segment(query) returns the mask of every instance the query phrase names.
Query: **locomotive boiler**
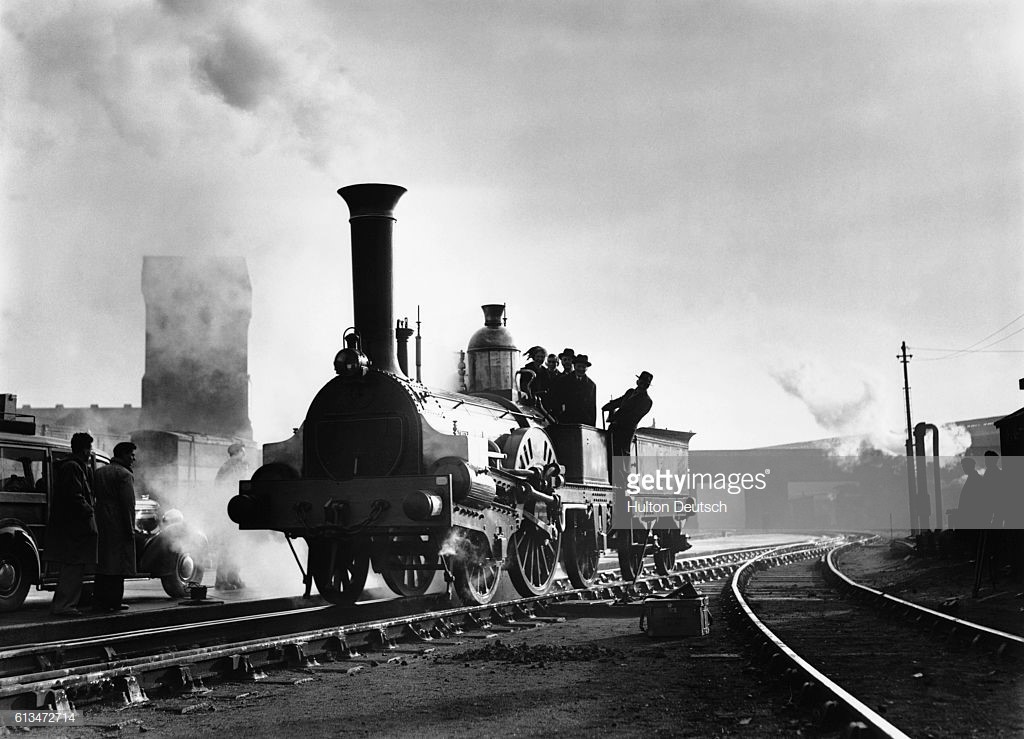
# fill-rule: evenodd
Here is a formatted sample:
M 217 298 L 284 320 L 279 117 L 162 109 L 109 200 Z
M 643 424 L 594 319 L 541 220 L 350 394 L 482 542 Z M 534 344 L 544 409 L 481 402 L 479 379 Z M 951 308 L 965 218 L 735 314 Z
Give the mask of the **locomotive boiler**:
M 228 514 L 243 529 L 270 529 L 307 541 L 306 592 L 313 584 L 331 602 L 353 602 L 361 593 L 371 564 L 392 590 L 401 595 L 423 594 L 438 571 L 445 571 L 463 602 L 482 604 L 492 601 L 503 569 L 522 596 L 540 595 L 549 589 L 559 562 L 575 587 L 586 587 L 596 578 L 599 558 L 609 541 L 613 497 L 605 433 L 590 426 L 551 424 L 540 410 L 515 401 L 508 342 L 497 341 L 497 354 L 471 353 L 476 392 L 458 393 L 426 387 L 407 378 L 396 356 L 392 277 L 394 208 L 406 189 L 394 185 L 362 183 L 338 190 L 350 209 L 354 322 L 334 360 L 335 375 L 313 399 L 304 421 L 291 440 L 264 446 L 264 464 L 229 503 Z M 614 542 L 626 578 L 635 574 L 645 553 L 653 553 L 659 571 L 673 567 L 676 552 L 687 547 L 681 521 L 639 537 L 627 532 Z

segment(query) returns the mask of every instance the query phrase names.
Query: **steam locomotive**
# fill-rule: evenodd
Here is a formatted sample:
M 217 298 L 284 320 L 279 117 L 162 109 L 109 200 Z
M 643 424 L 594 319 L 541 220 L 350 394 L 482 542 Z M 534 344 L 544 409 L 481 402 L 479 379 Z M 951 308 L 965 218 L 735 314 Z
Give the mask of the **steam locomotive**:
M 602 550 L 615 547 L 624 578 L 633 578 L 646 554 L 653 554 L 656 568 L 665 573 L 674 566 L 676 553 L 688 547 L 683 529 L 687 516 L 652 519 L 636 530 L 611 531 L 613 495 L 606 432 L 590 426 L 552 423 L 543 410 L 517 401 L 514 378 L 518 354 L 492 305 L 484 307 L 487 322 L 469 342 L 468 393 L 429 388 L 408 378 L 398 359 L 392 301 L 392 234 L 395 206 L 406 189 L 394 185 L 362 183 L 338 190 L 350 209 L 355 327 L 345 333 L 345 345 L 334 358 L 335 375 L 313 399 L 304 422 L 290 441 L 264 445 L 264 463 L 229 502 L 228 515 L 242 529 L 271 529 L 307 541 L 306 594 L 314 583 L 326 600 L 339 603 L 353 602 L 363 590 L 370 565 L 399 596 L 423 594 L 439 569 L 446 572 L 463 602 L 485 605 L 495 597 L 503 568 L 522 596 L 541 595 L 550 588 L 559 561 L 574 587 L 586 587 L 595 580 Z

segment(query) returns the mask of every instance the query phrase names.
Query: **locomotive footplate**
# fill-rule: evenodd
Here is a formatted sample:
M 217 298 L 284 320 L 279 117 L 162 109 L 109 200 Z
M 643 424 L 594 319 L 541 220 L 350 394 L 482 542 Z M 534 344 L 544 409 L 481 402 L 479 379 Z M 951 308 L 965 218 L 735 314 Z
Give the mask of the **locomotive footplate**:
M 345 481 L 315 479 L 295 480 L 260 480 L 239 482 L 239 493 L 229 504 L 229 516 L 243 529 L 274 529 L 293 536 L 357 535 L 445 529 L 451 526 L 453 505 L 451 479 L 447 476 L 420 475 L 379 478 L 357 478 Z

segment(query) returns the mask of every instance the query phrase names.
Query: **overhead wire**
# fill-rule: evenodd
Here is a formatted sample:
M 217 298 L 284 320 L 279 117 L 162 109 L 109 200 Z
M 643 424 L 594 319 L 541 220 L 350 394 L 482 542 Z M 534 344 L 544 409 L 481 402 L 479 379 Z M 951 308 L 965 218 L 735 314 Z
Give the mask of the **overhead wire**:
M 994 346 L 1024 331 L 1024 326 L 977 349 L 978 345 L 994 337 L 1024 317 L 1024 312 L 1004 325 L 967 347 L 959 349 L 916 347 L 908 347 L 916 351 L 927 351 L 948 352 L 947 356 L 928 358 L 921 358 L 921 361 L 937 361 L 949 359 L 966 354 L 983 353 L 1024 353 L 1024 350 L 989 350 L 988 347 Z

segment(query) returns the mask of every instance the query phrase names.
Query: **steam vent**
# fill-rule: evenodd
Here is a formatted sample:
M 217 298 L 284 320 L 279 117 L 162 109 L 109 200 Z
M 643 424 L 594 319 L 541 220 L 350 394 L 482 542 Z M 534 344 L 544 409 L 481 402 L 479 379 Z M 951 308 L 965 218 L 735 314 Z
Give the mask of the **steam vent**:
M 489 304 L 482 306 L 485 319 L 484 326 L 476 331 L 470 339 L 467 349 L 467 388 L 470 393 L 485 392 L 511 399 L 513 395 L 514 377 L 518 355 L 518 351 L 512 336 L 503 324 L 503 315 L 506 307 L 502 304 Z
M 248 413 L 248 376 L 247 361 L 248 331 L 251 316 L 252 292 L 245 261 L 243 257 L 209 257 L 195 258 L 146 256 L 143 263 L 142 290 L 146 306 L 146 365 L 142 384 L 143 428 L 185 431 L 222 436 L 253 437 Z

